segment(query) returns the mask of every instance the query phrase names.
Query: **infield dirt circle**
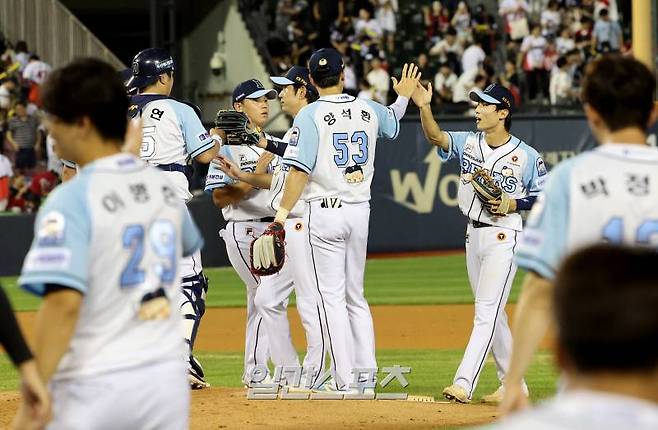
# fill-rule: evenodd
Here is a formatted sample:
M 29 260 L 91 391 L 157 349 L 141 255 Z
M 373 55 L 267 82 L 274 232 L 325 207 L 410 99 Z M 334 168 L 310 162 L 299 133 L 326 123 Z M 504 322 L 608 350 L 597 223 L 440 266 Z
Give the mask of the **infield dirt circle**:
M 383 401 L 281 400 L 261 401 L 246 400 L 246 389 L 214 387 L 192 392 L 191 429 L 253 428 L 270 429 L 301 429 L 324 428 L 365 429 L 369 428 L 396 429 L 408 428 L 423 429 L 470 425 L 489 422 L 497 416 L 496 407 L 477 404 L 464 405 L 444 403 L 439 399 L 434 403 L 402 401 Z M 437 306 L 372 306 L 376 335 L 377 349 L 463 349 L 470 334 L 473 315 L 473 305 L 441 305 Z M 205 313 L 195 347 L 202 351 L 239 351 L 244 349 L 244 326 L 246 308 L 211 308 Z M 18 401 L 18 392 L 0 392 L 0 428 L 6 428 L 15 412 Z M 304 349 L 304 335 L 296 311 L 291 307 L 290 315 L 294 342 L 298 349 Z M 21 324 L 29 338 L 34 318 L 34 312 L 18 313 Z M 513 311 L 513 305 L 508 305 L 508 312 Z M 445 375 L 448 382 L 452 375 Z M 437 380 L 437 386 L 445 382 Z

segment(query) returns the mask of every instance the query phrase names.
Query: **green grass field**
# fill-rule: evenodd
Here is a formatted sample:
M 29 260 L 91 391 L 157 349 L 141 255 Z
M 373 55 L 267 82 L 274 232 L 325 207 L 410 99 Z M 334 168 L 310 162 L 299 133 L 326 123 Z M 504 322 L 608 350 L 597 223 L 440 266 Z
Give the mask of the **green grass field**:
M 368 301 L 371 305 L 404 305 L 472 303 L 473 299 L 468 283 L 464 255 L 416 257 L 393 259 L 372 259 L 367 261 L 365 290 Z M 211 281 L 207 299 L 207 307 L 241 307 L 246 306 L 244 287 L 232 268 L 212 268 L 204 270 Z M 9 295 L 15 309 L 20 311 L 37 310 L 39 299 L 22 291 L 18 286 L 14 277 L 3 277 L 0 281 Z M 508 303 L 515 303 L 523 273 L 519 271 Z
M 466 276 L 465 259 L 463 255 L 416 257 L 396 259 L 368 259 L 366 273 L 366 294 L 371 305 L 394 305 L 449 304 L 472 303 L 472 297 Z M 380 367 L 396 364 L 412 367 L 412 372 L 409 376 L 409 386 L 403 391 L 412 394 L 440 396 L 442 388 L 449 384 L 462 356 L 462 350 L 377 350 L 377 356 Z M 201 352 L 197 354 L 203 364 L 210 383 L 215 386 L 239 387 L 242 368 L 242 352 Z M 211 281 L 207 303 L 213 307 L 232 307 L 245 306 L 244 288 L 232 268 L 215 268 L 205 270 Z M 556 376 L 549 353 L 542 353 L 537 356 L 529 372 L 528 379 L 533 399 L 542 399 L 554 393 Z M 38 299 L 21 291 L 16 284 L 17 278 L 0 278 L 17 310 L 35 310 L 39 304 Z M 5 355 L 0 357 L 0 390 L 15 390 L 17 386 L 16 374 Z M 498 383 L 493 364 L 491 360 L 483 371 L 475 398 L 496 390 Z M 523 273 L 518 272 L 509 301 L 515 303 Z M 399 385 L 393 384 L 383 391 L 396 392 L 402 390 Z

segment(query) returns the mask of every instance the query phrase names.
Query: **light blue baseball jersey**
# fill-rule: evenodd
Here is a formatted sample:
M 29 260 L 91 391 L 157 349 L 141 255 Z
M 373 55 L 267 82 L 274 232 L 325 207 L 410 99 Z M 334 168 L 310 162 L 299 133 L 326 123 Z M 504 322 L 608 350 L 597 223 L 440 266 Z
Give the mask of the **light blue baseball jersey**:
M 562 260 L 569 254 L 582 247 L 602 242 L 621 244 L 658 247 L 658 149 L 643 145 L 621 144 L 607 144 L 579 155 L 560 164 L 553 169 L 543 194 L 539 197 L 530 214 L 522 240 L 515 255 L 518 266 L 530 270 L 547 279 L 552 280 Z
M 276 211 L 270 206 L 271 200 L 269 194 L 269 190 L 253 189 L 241 200 L 235 204 L 229 205 L 222 209 L 222 213 L 225 220 L 230 221 L 242 221 L 258 219 L 266 217 L 273 217 Z M 266 151 L 254 145 L 223 145 L 220 150 L 220 153 L 235 163 L 242 171 L 254 172 L 259 159 L 262 154 Z M 215 189 L 235 184 L 237 181 L 227 175 L 211 163 L 206 178 L 205 191 L 211 193 Z M 279 157 L 276 156 L 268 168 L 267 172 L 272 173 L 275 165 L 278 161 Z
M 24 263 L 19 283 L 25 289 L 37 295 L 44 294 L 46 284 L 59 284 L 79 291 L 83 296 L 79 319 L 68 350 L 59 365 L 55 379 L 92 375 L 155 361 L 181 358 L 185 351 L 181 318 L 178 308 L 180 289 L 179 259 L 199 249 L 203 241 L 184 204 L 177 196 L 167 176 L 131 155 L 119 154 L 97 160 L 84 167 L 72 180 L 56 188 L 39 211 L 36 221 L 33 241 Z M 162 288 L 171 304 L 170 317 L 160 320 L 139 320 L 138 313 L 143 297 Z
M 153 165 L 176 164 L 184 166 L 193 158 L 213 147 L 214 141 L 206 130 L 196 113 L 189 105 L 170 98 L 158 98 L 145 104 L 141 111 L 143 134 L 143 140 L 140 150 L 140 158 Z M 185 200 L 189 200 L 192 196 L 189 192 L 189 184 L 187 178 L 182 172 L 173 171 L 168 173 L 171 181 L 176 185 L 178 194 Z M 153 95 L 138 95 L 133 99 L 152 97 Z
M 458 196 L 459 206 L 462 213 L 472 220 L 519 231 L 523 229 L 522 219 L 520 213 L 511 213 L 504 216 L 493 216 L 486 210 L 477 197 L 470 182 L 473 173 L 479 169 L 486 169 L 501 189 L 511 197 L 517 199 L 538 195 L 542 188 L 547 174 L 547 170 L 543 160 L 535 149 L 531 147 L 521 140 L 511 135 L 508 142 L 494 149 L 488 145 L 483 132 L 446 132 L 450 141 L 448 151 L 438 148 L 439 157 L 444 161 L 452 159 L 458 159 L 461 165 L 460 182 L 458 189 Z
M 370 187 L 373 179 L 376 144 L 378 137 L 397 138 L 400 126 L 393 110 L 370 100 L 359 99 L 345 94 L 322 97 L 317 101 L 303 108 L 295 118 L 284 157 L 284 164 L 309 173 L 309 181 L 301 198 L 306 201 L 329 197 L 337 197 L 348 203 L 356 203 L 369 201 L 371 197 Z

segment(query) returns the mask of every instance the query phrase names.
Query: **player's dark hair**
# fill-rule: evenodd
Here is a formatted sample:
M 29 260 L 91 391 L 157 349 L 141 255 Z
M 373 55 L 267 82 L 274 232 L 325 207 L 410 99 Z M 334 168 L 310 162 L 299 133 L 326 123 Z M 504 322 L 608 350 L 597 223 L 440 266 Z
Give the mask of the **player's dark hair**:
M 340 74 L 336 75 L 328 76 L 317 79 L 313 77 L 316 87 L 321 88 L 327 88 L 332 87 L 338 85 L 338 84 L 340 80 Z
M 554 301 L 558 328 L 558 341 L 571 362 L 579 372 L 588 373 L 603 371 L 631 372 L 654 371 L 658 366 L 658 279 L 658 252 L 651 249 L 612 247 L 608 245 L 596 245 L 573 254 L 562 264 L 555 281 Z
M 592 62 L 587 66 L 582 89 L 582 100 L 594 109 L 603 119 L 610 130 L 614 131 L 628 127 L 636 127 L 645 130 L 654 105 L 653 97 L 656 89 L 656 79 L 648 68 L 640 62 L 632 58 L 615 55 L 606 55 Z
M 88 117 L 103 138 L 123 141 L 126 132 L 127 122 L 128 99 L 124 85 L 116 71 L 108 64 L 95 58 L 79 58 L 64 66 L 53 71 L 49 76 L 42 90 L 42 100 L 45 111 L 62 121 L 71 124 L 84 117 Z

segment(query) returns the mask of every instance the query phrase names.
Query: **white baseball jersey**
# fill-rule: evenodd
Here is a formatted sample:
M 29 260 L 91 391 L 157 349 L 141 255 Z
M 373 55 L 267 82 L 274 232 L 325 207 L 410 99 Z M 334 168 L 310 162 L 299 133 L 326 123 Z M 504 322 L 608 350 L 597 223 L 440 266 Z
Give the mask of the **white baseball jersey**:
M 381 137 L 396 138 L 399 131 L 399 122 L 392 109 L 370 100 L 358 99 L 346 94 L 322 96 L 318 101 L 302 108 L 295 118 L 284 157 L 284 164 L 295 167 L 310 174 L 308 183 L 302 196 L 303 200 L 307 201 L 336 196 L 346 203 L 358 203 L 370 201 L 371 195 L 371 185 L 374 173 L 374 163 L 377 138 Z
M 202 244 L 202 238 L 184 206 L 165 175 L 131 155 L 122 153 L 97 160 L 84 167 L 75 178 L 55 189 L 39 212 L 36 222 L 34 239 L 25 260 L 19 283 L 25 289 L 38 295 L 44 295 L 46 284 L 59 284 L 78 291 L 84 296 L 78 321 L 67 352 L 61 360 L 54 380 L 95 375 L 164 360 L 179 360 L 185 352 L 180 314 L 174 311 L 179 302 L 180 288 L 179 259 L 199 249 Z M 162 320 L 140 320 L 138 314 L 142 298 L 163 289 L 172 307 L 170 317 Z
M 518 266 L 535 272 L 546 279 L 552 279 L 563 258 L 579 248 L 601 242 L 620 244 L 658 247 L 658 149 L 643 145 L 623 144 L 606 144 L 561 163 L 552 171 L 544 192 L 537 201 L 530 214 L 523 239 L 516 255 Z
M 511 136 L 508 142 L 496 148 L 491 147 L 486 143 L 484 132 L 446 132 L 450 140 L 448 152 L 438 147 L 439 156 L 444 162 L 453 158 L 459 159 L 461 166 L 461 172 L 458 193 L 459 206 L 463 214 L 472 220 L 496 226 L 508 228 L 518 231 L 523 230 L 522 219 L 520 213 L 511 213 L 504 216 L 492 216 L 483 206 L 477 197 L 470 182 L 473 172 L 479 169 L 486 169 L 502 190 L 514 199 L 518 199 L 530 196 L 536 196 L 542 188 L 547 172 L 544 162 L 535 149 L 531 147 L 516 137 Z
M 263 189 L 253 189 L 241 200 L 235 204 L 229 205 L 222 209 L 223 218 L 227 221 L 239 221 L 254 220 L 266 217 L 274 217 L 275 211 L 271 204 L 272 201 L 269 190 Z M 261 155 L 265 150 L 253 145 L 223 145 L 220 150 L 220 154 L 225 156 L 235 163 L 243 171 L 253 172 Z M 227 185 L 235 184 L 237 181 L 231 178 L 211 163 L 208 170 L 205 187 L 205 191 L 211 193 L 213 189 L 222 188 Z M 273 167 L 272 162 L 268 168 L 267 173 L 272 173 Z
M 283 196 L 288 169 L 286 167 L 282 162 L 281 157 L 276 157 L 273 161 L 273 175 L 270 190 L 270 201 L 269 205 L 273 208 L 276 213 L 280 205 Z M 299 218 L 303 216 L 307 206 L 301 198 L 291 210 L 288 218 Z M 285 134 L 282 139 L 283 144 L 287 144 L 290 140 L 294 128 L 290 128 Z
M 134 117 L 139 117 L 141 113 L 143 132 L 143 140 L 140 150 L 140 158 L 152 165 L 161 165 L 176 164 L 185 167 L 191 159 L 213 147 L 214 141 L 206 130 L 197 114 L 189 105 L 164 96 L 149 94 L 141 94 L 131 98 L 134 104 L 130 107 L 130 111 L 139 110 Z M 189 200 L 192 196 L 189 191 L 189 183 L 184 173 L 179 171 L 169 171 L 170 179 L 176 186 L 178 195 L 185 200 Z
M 484 427 L 489 430 L 612 430 L 623 429 L 646 430 L 658 428 L 658 406 L 654 403 L 648 401 L 619 394 L 585 390 L 574 390 L 563 394 L 532 409 L 510 416 L 493 425 Z
M 46 80 L 49 74 L 52 70 L 52 67 L 48 64 L 42 61 L 33 61 L 28 63 L 23 71 L 23 78 L 33 82 L 41 86 Z

